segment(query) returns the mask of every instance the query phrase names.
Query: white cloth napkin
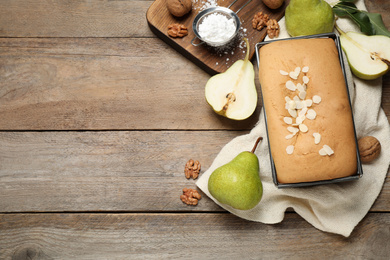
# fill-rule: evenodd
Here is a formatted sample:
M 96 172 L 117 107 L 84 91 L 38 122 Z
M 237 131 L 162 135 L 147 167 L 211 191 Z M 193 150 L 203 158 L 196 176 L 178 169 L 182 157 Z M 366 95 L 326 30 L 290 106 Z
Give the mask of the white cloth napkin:
M 298 188 L 290 188 L 278 189 L 274 184 L 272 179 L 263 110 L 261 111 L 259 121 L 249 134 L 243 135 L 235 138 L 225 145 L 217 156 L 208 170 L 202 174 L 196 184 L 201 190 L 219 205 L 230 212 L 244 219 L 261 222 L 267 224 L 274 224 L 282 221 L 287 208 L 292 208 L 298 214 L 315 227 L 322 231 L 340 234 L 346 237 L 350 235 L 354 228 L 365 216 L 381 191 L 390 163 L 390 127 L 386 115 L 381 107 L 382 79 L 367 81 L 358 79 L 352 75 L 344 55 L 357 134 L 358 138 L 368 135 L 376 137 L 381 142 L 382 150 L 379 158 L 372 163 L 363 165 L 363 177 L 359 180 L 335 184 Z M 227 163 L 242 151 L 250 151 L 259 135 L 265 138 L 255 152 L 259 159 L 260 175 L 263 186 L 263 196 L 261 202 L 253 209 L 246 211 L 237 210 L 220 203 L 211 196 L 208 190 L 208 180 L 211 173 L 220 166 Z M 346 17 L 337 20 L 338 26 L 345 31 L 360 31 L 358 27 Z M 281 29 L 280 39 L 289 37 L 285 29 L 284 17 L 279 22 Z M 363 0 L 359 0 L 356 4 L 359 9 L 366 10 Z

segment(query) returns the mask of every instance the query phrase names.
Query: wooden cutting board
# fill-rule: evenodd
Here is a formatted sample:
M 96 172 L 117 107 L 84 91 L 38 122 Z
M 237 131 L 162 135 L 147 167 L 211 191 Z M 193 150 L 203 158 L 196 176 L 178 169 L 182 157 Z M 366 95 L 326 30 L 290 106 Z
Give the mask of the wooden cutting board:
M 284 15 L 284 11 L 290 0 L 286 0 L 282 6 L 275 10 L 270 9 L 263 4 L 261 0 L 253 0 L 238 13 L 241 22 L 240 39 L 228 49 L 223 50 L 210 47 L 204 44 L 200 46 L 192 46 L 191 41 L 195 36 L 192 28 L 192 24 L 195 17 L 203 9 L 202 7 L 209 0 L 193 0 L 193 10 L 188 14 L 181 18 L 176 18 L 170 14 L 166 6 L 166 0 L 157 0 L 152 3 L 147 12 L 146 16 L 149 26 L 154 33 L 163 40 L 183 55 L 203 69 L 207 72 L 212 75 L 226 71 L 233 63 L 239 59 L 244 59 L 246 50 L 245 45 L 242 40 L 243 36 L 249 39 L 250 45 L 250 60 L 255 53 L 255 44 L 262 41 L 266 35 L 266 30 L 265 28 L 260 31 L 252 28 L 252 19 L 257 12 L 262 12 L 268 14 L 271 19 L 275 19 L 279 21 Z M 172 38 L 167 34 L 168 26 L 173 23 L 180 23 L 185 25 L 188 29 L 188 36 L 181 38 Z M 234 11 L 237 12 L 248 0 L 238 0 L 229 8 Z M 229 6 L 234 0 L 218 0 L 217 5 L 225 7 Z M 195 42 L 199 42 L 197 38 Z

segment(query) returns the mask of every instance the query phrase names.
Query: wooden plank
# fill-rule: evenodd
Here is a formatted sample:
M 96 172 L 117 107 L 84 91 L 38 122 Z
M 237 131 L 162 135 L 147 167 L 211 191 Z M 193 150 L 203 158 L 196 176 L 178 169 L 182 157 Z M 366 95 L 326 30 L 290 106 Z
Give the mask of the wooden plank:
M 248 0 L 223 0 L 217 1 L 219 7 L 227 7 L 231 4 L 233 4 L 230 9 L 235 12 L 242 7 L 238 14 L 241 24 L 239 32 L 236 41 L 231 42 L 229 47 L 224 49 L 218 48 L 211 48 L 205 44 L 198 46 L 194 46 L 191 42 L 196 36 L 192 28 L 194 20 L 198 13 L 203 10 L 204 1 L 194 2 L 192 11 L 188 14 L 180 18 L 172 16 L 166 6 L 166 0 L 155 0 L 146 13 L 148 23 L 154 33 L 170 45 L 207 72 L 213 74 L 224 72 L 236 61 L 240 59 L 244 59 L 245 55 L 242 50 L 244 45 L 242 40 L 245 36 L 249 41 L 250 48 L 249 55 L 250 60 L 254 56 L 256 43 L 263 41 L 267 33 L 265 28 L 260 31 L 253 29 L 252 20 L 256 13 L 261 12 L 268 14 L 270 19 L 276 19 L 278 22 L 284 15 L 284 11 L 290 0 L 286 0 L 281 7 L 275 10 L 271 10 L 260 1 L 250 1 L 248 4 Z M 167 30 L 168 26 L 175 23 L 182 24 L 188 28 L 188 36 L 181 38 L 173 38 L 168 35 Z M 199 39 L 194 43 L 200 43 Z
M 173 131 L 63 132 L 0 132 L 0 212 L 45 212 L 124 211 L 131 212 L 182 211 L 222 211 L 222 209 L 204 195 L 197 207 L 186 206 L 179 200 L 183 187 L 196 188 L 195 181 L 186 179 L 184 175 L 184 166 L 189 159 L 199 160 L 202 165 L 202 172 L 206 171 L 222 147 L 233 138 L 246 132 L 224 131 Z M 372 211 L 390 212 L 390 179 L 388 176 L 384 187 Z
M 59 38 L 51 39 L 29 38 L 25 39 L 13 38 L 0 38 L 0 130 L 48 130 L 159 129 L 251 129 L 258 120 L 261 103 L 259 96 L 258 108 L 252 117 L 243 121 L 235 121 L 216 115 L 206 101 L 204 95 L 204 87 L 210 76 L 157 39 L 93 38 L 67 39 Z
M 155 37 L 148 27 L 145 17 L 147 10 L 154 1 L 146 0 L 133 0 L 125 1 L 121 0 L 77 1 L 26 0 L 2 0 L 0 3 L 0 37 Z
M 295 214 L 286 214 L 285 220 L 281 224 L 269 225 L 246 221 L 229 214 L 31 214 L 12 214 L 0 215 L 0 255 L 5 259 L 25 259 L 34 256 L 38 259 L 179 259 L 187 258 L 196 259 L 215 259 L 225 255 L 230 259 L 291 259 L 387 259 L 390 254 L 390 214 L 379 214 L 371 213 L 356 228 L 350 238 L 322 232 L 316 229 Z

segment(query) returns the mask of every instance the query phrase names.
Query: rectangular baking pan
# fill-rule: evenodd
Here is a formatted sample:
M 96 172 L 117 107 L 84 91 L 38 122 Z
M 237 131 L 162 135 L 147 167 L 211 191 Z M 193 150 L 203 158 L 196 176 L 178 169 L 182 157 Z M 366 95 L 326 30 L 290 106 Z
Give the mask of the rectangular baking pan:
M 328 184 L 356 180 L 362 177 L 363 173 L 358 147 L 358 143 L 354 119 L 352 113 L 352 117 L 354 130 L 356 146 L 357 166 L 357 171 L 355 175 L 335 179 L 318 181 L 311 182 L 289 183 L 279 183 L 277 179 L 277 174 L 273 158 L 271 153 L 271 149 L 269 141 L 267 137 L 268 143 L 272 174 L 274 184 L 279 188 L 289 188 L 310 186 Z M 348 88 L 348 83 L 346 75 L 343 56 L 339 38 L 335 33 L 324 33 L 326 34 L 321 34 L 289 38 L 284 39 L 280 39 L 262 42 L 256 44 L 256 52 L 257 64 L 259 67 L 259 52 L 261 47 L 272 42 L 279 41 L 286 41 L 298 39 L 323 38 L 330 38 L 334 40 L 338 51 L 339 59 L 342 70 L 349 99 L 349 103 L 352 111 L 352 107 L 350 98 L 350 94 Z M 267 136 L 268 138 L 268 132 L 267 115 L 264 106 L 263 107 L 266 128 Z M 262 97 L 263 100 L 263 94 Z

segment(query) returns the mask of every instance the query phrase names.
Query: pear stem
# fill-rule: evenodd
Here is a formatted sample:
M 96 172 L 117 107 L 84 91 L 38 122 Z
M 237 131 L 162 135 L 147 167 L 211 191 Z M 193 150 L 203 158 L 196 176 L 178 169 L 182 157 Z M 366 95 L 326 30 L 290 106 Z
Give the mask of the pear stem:
M 256 141 L 254 146 L 252 150 L 251 149 L 251 153 L 254 153 L 260 141 L 262 141 L 263 138 L 261 137 L 259 137 Z

